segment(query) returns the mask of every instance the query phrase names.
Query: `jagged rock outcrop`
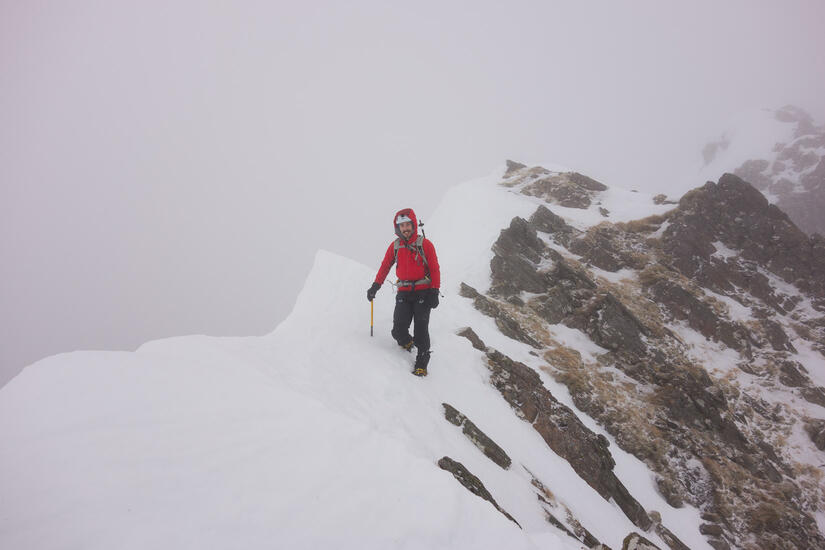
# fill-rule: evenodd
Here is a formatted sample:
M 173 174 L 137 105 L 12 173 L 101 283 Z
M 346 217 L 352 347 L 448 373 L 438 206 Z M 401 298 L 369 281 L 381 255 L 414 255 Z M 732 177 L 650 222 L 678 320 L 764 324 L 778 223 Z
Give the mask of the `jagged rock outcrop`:
M 583 307 L 576 310 L 566 322 L 569 327 L 580 329 L 591 337 L 596 344 L 610 350 L 639 355 L 644 355 L 647 349 L 642 338 L 650 332 L 630 310 L 609 292 L 599 293 Z
M 491 264 L 494 280 L 498 282 L 493 290 L 495 294 L 506 296 L 512 295 L 522 290 L 538 293 L 543 292 L 548 288 L 550 282 L 547 278 L 547 274 L 540 271 L 542 260 L 558 261 L 562 258 L 558 253 L 547 247 L 538 238 L 536 234 L 527 221 L 520 218 L 515 218 L 508 229 L 503 232 L 493 248 L 496 253 Z
M 565 246 L 567 246 L 572 238 L 578 236 L 581 232 L 568 224 L 559 216 L 555 214 L 549 209 L 543 206 L 539 206 L 528 222 L 530 227 L 536 230 L 552 235 L 554 240 Z
M 727 258 L 710 258 L 718 252 L 716 243 L 741 251 L 741 259 L 751 263 L 750 267 L 761 267 L 788 283 L 796 285 L 800 290 L 821 299 L 825 298 L 825 245 L 821 237 L 809 237 L 795 226 L 788 216 L 764 197 L 757 189 L 735 175 L 725 173 L 716 184 L 711 182 L 686 194 L 679 202 L 679 206 L 668 219 L 669 224 L 662 238 L 664 252 L 672 258 L 672 265 L 686 276 L 715 291 L 724 292 L 733 290 L 734 285 L 743 287 L 772 306 L 785 306 L 770 296 L 774 292 L 756 270 L 735 269 Z
M 737 323 L 728 321 L 720 317 L 715 310 L 701 299 L 677 283 L 666 278 L 656 279 L 647 289 L 651 296 L 664 307 L 673 319 L 686 321 L 689 326 L 707 338 L 721 342 L 736 350 L 750 355 L 751 346 L 755 344 L 749 330 Z
M 466 488 L 472 493 L 489 502 L 502 514 L 511 521 L 521 528 L 521 526 L 511 515 L 501 508 L 486 488 L 479 478 L 474 475 L 462 464 L 444 455 L 438 462 L 438 466 L 442 469 L 449 472 Z
M 443 403 L 445 418 L 454 425 L 461 427 L 464 435 L 492 461 L 503 469 L 507 469 L 511 466 L 512 461 L 505 451 L 463 414 L 447 403 Z
M 556 400 L 542 383 L 538 374 L 524 364 L 512 360 L 496 350 L 487 349 L 486 353 L 491 374 L 490 381 L 521 418 L 530 423 L 554 452 L 567 460 L 578 474 L 606 500 L 613 499 L 633 523 L 646 530 L 653 524 L 644 509 L 630 494 L 613 472 L 614 462 L 607 448 L 608 444 L 606 439 L 586 428 L 571 410 Z
M 655 511 L 651 511 L 650 516 L 654 523 L 654 530 L 668 546 L 672 550 L 690 550 L 690 548 L 686 545 L 668 529 L 662 524 L 660 514 Z
M 612 471 L 615 464 L 608 450 L 608 441 L 586 428 L 571 410 L 557 401 L 541 382 L 537 373 L 525 365 L 511 360 L 496 350 L 487 354 L 489 367 L 492 373 L 491 382 L 525 421 L 529 422 L 555 452 L 569 462 L 576 472 L 607 500 L 612 498 L 635 524 L 646 531 L 652 523 L 643 509 Z
M 510 160 L 506 160 L 506 170 L 504 176 L 507 179 L 511 174 L 527 167 L 526 165 Z
M 525 328 L 511 312 L 502 304 L 481 294 L 476 290 L 465 283 L 461 283 L 460 290 L 460 295 L 474 300 L 474 306 L 481 312 L 494 319 L 497 326 L 502 333 L 509 337 L 529 345 L 537 349 L 541 348 L 542 344 L 531 335 L 531 331 Z
M 575 518 L 569 508 L 556 502 L 554 496 L 547 486 L 538 479 L 538 478 L 524 466 L 525 471 L 531 476 L 531 483 L 536 490 L 536 496 L 541 505 L 548 523 L 552 524 L 564 532 L 569 536 L 585 544 L 588 548 L 610 550 L 607 546 L 603 544 Z M 560 520 L 556 517 L 557 510 L 564 513 L 564 522 Z
M 623 541 L 622 550 L 661 550 L 660 548 L 644 537 L 637 533 L 630 533 Z
M 602 223 L 590 229 L 580 237 L 571 241 L 567 248 L 572 252 L 582 257 L 585 262 L 610 272 L 614 272 L 624 268 L 642 269 L 648 262 L 649 258 L 646 254 L 642 254 L 638 250 L 644 246 L 643 242 L 632 233 L 623 232 L 621 227 L 608 223 Z
M 821 448 L 823 426 L 787 405 L 785 396 L 797 396 L 818 407 L 825 403 L 825 389 L 816 386 L 796 354 L 795 341 L 825 354 L 825 259 L 821 237 L 808 237 L 751 186 L 735 176 L 727 175 L 687 194 L 671 212 L 632 222 L 600 224 L 581 233 L 543 205 L 527 220 L 515 218 L 494 245 L 489 293 L 463 286 L 462 291 L 510 337 L 530 345 L 548 363 L 542 369 L 567 386 L 577 407 L 599 421 L 622 448 L 642 459 L 658 474 L 656 486 L 673 507 L 689 503 L 700 508 L 708 520 L 702 529 L 713 548 L 825 548 L 812 514 L 825 508 L 825 496 L 816 467 L 798 461 L 783 443 L 797 425 L 803 425 L 815 448 Z M 487 348 L 476 336 L 473 345 L 486 353 L 493 383 L 525 420 L 553 415 L 552 397 L 539 407 L 536 372 Z M 605 351 L 591 360 L 556 340 L 547 326 L 558 324 L 579 330 Z M 537 167 L 515 168 L 502 184 L 528 191 L 530 181 L 548 176 Z M 707 342 L 708 350 L 731 351 L 720 365 L 696 353 L 684 335 Z M 546 442 L 561 456 L 573 455 L 554 429 L 562 419 L 541 428 Z M 607 461 L 594 465 L 579 464 L 577 470 L 584 479 L 611 468 Z M 627 279 L 601 278 L 599 270 L 614 272 L 628 269 Z M 663 528 L 654 527 L 671 548 L 682 548 Z
M 812 441 L 818 449 L 825 451 L 825 420 L 815 419 L 806 422 L 805 428 Z
M 597 197 L 598 193 L 607 189 L 605 185 L 585 175 L 575 172 L 553 172 L 541 167 L 529 168 L 521 164 L 508 161 L 503 184 L 512 187 L 518 187 L 522 193 L 544 199 L 546 202 L 566 207 L 583 209 L 589 207 Z

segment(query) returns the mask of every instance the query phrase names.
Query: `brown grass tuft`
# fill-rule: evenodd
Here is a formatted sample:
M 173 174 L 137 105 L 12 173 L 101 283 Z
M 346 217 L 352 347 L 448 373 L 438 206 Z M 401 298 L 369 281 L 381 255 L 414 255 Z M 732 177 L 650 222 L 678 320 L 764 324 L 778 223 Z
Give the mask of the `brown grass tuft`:
M 662 215 L 653 215 L 640 219 L 627 222 L 620 222 L 615 225 L 619 228 L 629 233 L 646 233 L 656 231 L 663 222 L 667 220 L 668 214 L 664 214 Z

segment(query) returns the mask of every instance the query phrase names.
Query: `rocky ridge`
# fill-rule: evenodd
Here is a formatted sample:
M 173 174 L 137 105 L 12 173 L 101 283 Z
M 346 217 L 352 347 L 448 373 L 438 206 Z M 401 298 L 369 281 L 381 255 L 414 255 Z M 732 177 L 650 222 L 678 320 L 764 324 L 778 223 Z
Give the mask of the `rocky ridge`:
M 659 491 L 673 507 L 691 503 L 702 510 L 702 532 L 714 548 L 825 548 L 825 541 L 812 516 L 825 507 L 819 451 L 825 438 L 825 391 L 806 368 L 804 357 L 825 355 L 825 247 L 820 236 L 807 237 L 783 212 L 737 176 L 728 174 L 685 195 L 674 209 L 664 215 L 623 223 L 606 222 L 584 229 L 573 227 L 545 205 L 584 209 L 596 205 L 604 185 L 577 173 L 559 173 L 509 162 L 502 185 L 543 202 L 529 219 L 515 218 L 493 246 L 490 288 L 483 293 L 464 284 L 461 292 L 506 335 L 531 347 L 544 362 L 538 372 L 487 347 L 471 331 L 462 333 L 486 354 L 492 383 L 522 419 L 531 423 L 555 452 L 569 461 L 577 473 L 605 498 L 613 498 L 642 531 L 653 529 L 673 548 L 685 548 L 656 518 L 657 513 L 643 510 L 614 475 L 606 440 L 602 441 L 579 423 L 575 412 L 560 405 L 540 381 L 543 374 L 566 384 L 577 408 L 598 421 L 622 448 L 644 461 L 656 474 Z M 603 350 L 591 358 L 566 345 L 553 326 L 578 329 Z

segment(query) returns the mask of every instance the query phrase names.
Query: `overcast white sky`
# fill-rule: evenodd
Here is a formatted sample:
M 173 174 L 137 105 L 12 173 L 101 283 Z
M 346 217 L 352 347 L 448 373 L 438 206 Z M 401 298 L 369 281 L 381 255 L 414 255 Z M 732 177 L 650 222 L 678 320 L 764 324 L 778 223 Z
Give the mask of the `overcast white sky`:
M 793 102 L 825 121 L 825 3 L 816 1 L 589 2 L 153 2 L 30 2 L 0 1 L 0 385 L 39 357 L 77 349 L 133 349 L 146 340 L 179 334 L 254 335 L 270 332 L 289 312 L 318 247 L 376 266 L 392 236 L 391 213 L 411 205 L 425 220 L 449 185 L 491 172 L 507 158 L 527 162 L 551 161 L 575 168 L 609 184 L 679 195 L 701 165 L 700 148 L 736 114 Z

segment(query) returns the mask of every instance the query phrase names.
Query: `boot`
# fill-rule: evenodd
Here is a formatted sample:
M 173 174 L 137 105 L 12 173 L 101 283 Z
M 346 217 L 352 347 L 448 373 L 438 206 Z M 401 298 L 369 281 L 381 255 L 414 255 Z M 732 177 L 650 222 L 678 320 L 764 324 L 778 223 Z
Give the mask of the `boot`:
M 407 344 L 401 345 L 399 344 L 400 347 L 406 351 L 411 352 L 414 345 L 414 341 L 411 339 Z
M 419 352 L 416 358 L 413 373 L 414 375 L 423 377 L 427 375 L 427 366 L 429 362 L 430 358 L 430 352 Z

